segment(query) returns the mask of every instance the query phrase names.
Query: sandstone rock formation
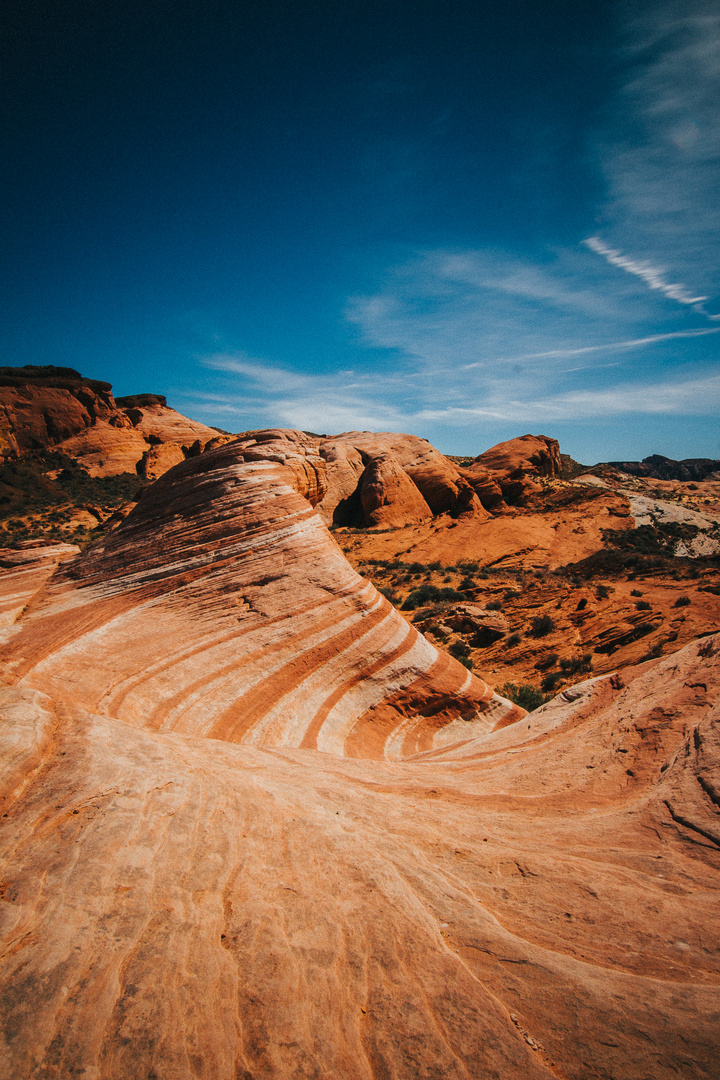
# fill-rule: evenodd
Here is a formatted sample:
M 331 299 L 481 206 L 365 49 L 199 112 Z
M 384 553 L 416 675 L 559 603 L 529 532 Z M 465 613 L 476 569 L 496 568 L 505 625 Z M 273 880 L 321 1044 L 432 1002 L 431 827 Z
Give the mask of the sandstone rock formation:
M 177 462 L 177 451 L 184 446 L 186 453 L 197 442 L 200 448 L 218 437 L 217 430 L 188 419 L 167 406 L 164 396 L 148 394 L 114 400 L 110 384 L 85 378 L 74 369 L 30 366 L 22 368 L 0 368 L 0 457 L 15 457 L 27 451 L 55 448 L 76 459 L 93 476 L 106 476 L 135 471 L 149 451 L 155 451 L 155 459 L 147 476 L 151 478 L 160 474 L 163 457 L 155 448 L 168 443 L 178 449 L 165 454 L 166 468 Z
M 557 440 L 542 436 L 526 435 L 497 445 L 475 458 L 474 462 L 463 470 L 463 474 L 472 485 L 488 509 L 500 504 L 503 500 L 510 505 L 521 504 L 541 489 L 535 477 L 554 477 L 560 475 L 561 469 L 560 451 Z
M 4 648 L 5 685 L 0 691 L 0 1078 L 87 1077 L 103 1080 L 331 1080 L 485 1080 L 714 1080 L 720 1050 L 717 896 L 720 883 L 720 635 L 696 642 L 673 656 L 570 688 L 544 708 L 523 718 L 449 657 L 442 657 L 350 568 L 313 508 L 327 495 L 326 461 L 303 433 L 272 433 L 186 459 L 150 487 L 126 521 L 99 544 L 34 580 Z
M 346 561 L 311 506 L 323 495 L 323 463 L 310 440 L 297 433 L 248 446 L 243 440 L 184 462 L 151 488 L 124 522 L 85 555 L 60 569 L 46 589 L 31 602 L 4 659 L 16 679 L 59 698 L 68 695 L 81 707 L 154 729 L 270 746 L 316 747 L 337 753 L 400 756 L 491 727 L 513 708 L 452 658 L 436 651 Z

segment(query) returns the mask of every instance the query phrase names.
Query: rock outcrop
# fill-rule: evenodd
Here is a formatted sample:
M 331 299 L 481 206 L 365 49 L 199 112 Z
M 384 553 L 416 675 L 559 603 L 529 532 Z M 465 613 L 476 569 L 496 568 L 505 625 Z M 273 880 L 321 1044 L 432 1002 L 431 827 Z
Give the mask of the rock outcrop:
M 474 740 L 398 762 L 360 760 L 302 749 L 271 750 L 145 728 L 81 708 L 69 688 L 60 701 L 22 684 L 0 691 L 2 954 L 0 961 L 1 1077 L 93 1076 L 100 1080 L 280 1079 L 342 1076 L 348 1080 L 416 1077 L 596 1080 L 715 1080 L 718 1058 L 719 946 L 716 914 L 720 842 L 717 638 L 654 665 L 581 685 L 521 722 Z
M 36 551 L 38 573 L 23 593 L 24 610 L 9 612 L 0 708 L 0 1078 L 90 1075 L 97 1080 L 294 1080 L 298 1078 L 502 1080 L 714 1080 L 720 1048 L 717 892 L 720 883 L 719 740 L 720 634 L 670 657 L 572 687 L 528 717 L 425 641 L 345 560 L 314 508 L 327 494 L 325 463 L 310 436 L 274 433 L 271 438 L 229 444 L 185 460 L 152 485 L 123 524 L 94 547 L 62 563 L 69 551 Z M 458 604 L 458 626 L 482 614 Z M 6 553 L 6 573 L 13 575 L 24 560 Z
M 87 553 L 60 568 L 50 584 L 29 604 L 19 633 L 6 648 L 5 663 L 17 681 L 93 711 L 148 728 L 266 746 L 307 747 L 358 756 L 401 756 L 490 729 L 508 713 L 521 714 L 449 656 L 438 652 L 350 567 L 313 509 L 324 492 L 323 463 L 310 440 L 297 433 L 250 446 L 243 440 L 183 462 L 152 487 L 121 525 Z
M 0 368 L 0 457 L 13 458 L 34 450 L 56 449 L 75 459 L 92 476 L 109 476 L 137 470 L 151 478 L 161 474 L 163 462 L 165 469 L 176 463 L 178 451 L 188 453 L 196 443 L 200 449 L 218 437 L 218 431 L 183 416 L 167 406 L 162 395 L 143 394 L 114 400 L 109 383 L 88 379 L 72 368 L 26 366 L 22 368 Z M 150 450 L 155 456 L 149 471 L 144 473 L 142 466 Z M 156 448 L 167 445 L 176 448 L 173 452 L 159 453 Z
M 474 459 L 472 464 L 463 469 L 463 474 L 478 494 L 484 505 L 491 508 L 504 502 L 510 505 L 522 504 L 541 490 L 536 478 L 560 476 L 562 469 L 558 440 L 543 436 L 526 435 L 496 445 Z
M 716 459 L 706 459 L 702 458 L 678 460 L 670 459 L 662 455 L 655 454 L 638 461 L 612 461 L 604 464 L 627 474 L 642 477 L 669 480 L 691 481 L 720 480 L 720 461 Z

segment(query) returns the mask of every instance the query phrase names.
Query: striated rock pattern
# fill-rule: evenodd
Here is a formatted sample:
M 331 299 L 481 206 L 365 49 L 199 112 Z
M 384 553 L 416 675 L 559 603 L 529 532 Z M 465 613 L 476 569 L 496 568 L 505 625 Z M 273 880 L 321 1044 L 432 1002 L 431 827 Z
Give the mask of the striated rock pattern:
M 672 1080 L 715 1080 L 720 1052 L 720 927 L 716 916 L 720 881 L 720 634 L 695 642 L 672 656 L 574 686 L 528 717 L 422 638 L 345 560 L 315 509 L 329 492 L 328 469 L 315 437 L 274 431 L 184 460 L 149 488 L 125 522 L 98 544 L 28 584 L 3 651 L 5 685 L 0 688 L 0 1078 L 124 1080 Z M 466 603 L 449 615 L 463 626 L 482 626 L 490 611 Z M 66 553 L 35 550 L 43 575 Z M 333 458 L 342 473 L 359 448 Z M 6 552 L 5 574 L 23 563 Z
M 507 714 L 522 715 L 451 657 L 439 652 L 397 613 L 371 584 L 354 573 L 312 507 L 324 493 L 323 463 L 311 444 L 300 435 L 246 447 L 242 441 L 185 461 L 156 483 L 117 529 L 80 558 L 63 567 L 27 608 L 21 630 L 7 647 L 4 660 L 15 680 L 96 712 L 147 727 L 264 746 L 311 747 L 349 755 L 398 757 L 490 729 Z
M 12 636 L 13 631 L 8 631 L 22 614 L 32 598 L 45 584 L 60 563 L 79 554 L 78 546 L 63 543 L 46 545 L 41 542 L 28 542 L 23 548 L 16 550 L 0 549 L 0 629 L 0 638 Z
M 157 1080 L 319 1078 L 563 1080 L 710 1080 L 717 1075 L 719 1028 L 717 891 L 719 874 L 717 639 L 649 667 L 578 687 L 520 723 L 456 747 L 396 763 L 339 758 L 309 750 L 268 750 L 135 727 L 19 686 L 0 692 L 2 929 L 0 1074 L 4 1079 L 88 1075 L 107 1080 L 154 1076 Z

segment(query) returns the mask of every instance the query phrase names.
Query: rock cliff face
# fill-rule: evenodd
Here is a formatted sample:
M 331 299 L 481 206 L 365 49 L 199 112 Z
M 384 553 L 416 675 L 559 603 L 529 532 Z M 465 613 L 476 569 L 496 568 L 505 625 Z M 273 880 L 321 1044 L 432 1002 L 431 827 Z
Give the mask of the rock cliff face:
M 276 441 L 280 449 L 290 440 L 300 443 L 321 460 L 318 472 L 323 488 L 317 508 L 325 523 L 348 527 L 395 528 L 427 521 L 446 513 L 454 517 L 465 515 L 485 520 L 488 516 L 472 487 L 455 465 L 425 440 L 409 434 L 354 432 L 328 437 L 278 429 L 243 433 L 238 442 L 247 454 L 257 452 L 254 447 L 263 447 L 262 453 L 270 452 L 271 445 Z
M 696 642 L 670 657 L 570 688 L 542 709 L 523 718 L 449 657 L 442 657 L 349 567 L 315 510 L 331 491 L 326 462 L 361 475 L 367 467 L 354 438 L 337 444 L 327 459 L 309 435 L 272 433 L 185 459 L 152 486 L 119 529 L 74 559 L 38 549 L 33 581 L 7 580 L 5 684 L 0 692 L 0 1078 L 93 1077 L 97 1080 L 331 1080 L 485 1080 L 716 1080 L 718 1062 L 720 807 L 720 635 Z M 6 554 L 6 572 L 13 576 L 25 560 Z
M 167 468 L 174 464 L 183 445 L 188 449 L 197 442 L 202 447 L 219 436 L 217 431 L 187 418 L 167 407 L 164 396 L 147 394 L 114 400 L 109 383 L 88 379 L 73 369 L 29 366 L 22 368 L 0 368 L 0 457 L 13 458 L 32 450 L 57 449 L 76 459 L 92 476 L 106 476 L 139 470 L 152 479 L 161 473 L 157 464 L 146 474 L 142 468 L 145 457 L 159 445 L 171 444 L 176 454 L 167 455 Z

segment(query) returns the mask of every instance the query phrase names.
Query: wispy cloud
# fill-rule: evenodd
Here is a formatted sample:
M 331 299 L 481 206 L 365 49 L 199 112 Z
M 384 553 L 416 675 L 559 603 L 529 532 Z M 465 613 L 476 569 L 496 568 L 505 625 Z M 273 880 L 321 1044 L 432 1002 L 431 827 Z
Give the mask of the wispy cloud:
M 644 280 L 650 289 L 659 290 L 662 294 L 683 304 L 694 305 L 696 310 L 702 310 L 699 306 L 708 296 L 692 296 L 684 285 L 676 283 L 670 283 L 665 280 L 665 270 L 648 262 L 639 262 L 624 255 L 619 250 L 611 248 L 596 236 L 583 240 L 584 245 L 603 256 L 607 262 L 624 270 L 628 273 L 636 276 Z
M 307 374 L 238 352 L 213 353 L 200 359 L 203 367 L 219 376 L 222 402 L 196 398 L 196 411 L 218 412 L 258 424 L 334 432 L 355 428 L 415 431 L 424 434 L 446 427 L 588 421 L 614 417 L 708 417 L 720 410 L 720 376 L 715 375 L 717 356 L 714 298 L 719 292 L 717 252 L 720 248 L 720 16 L 710 0 L 665 0 L 644 5 L 641 18 L 627 18 L 621 85 L 606 110 L 606 127 L 597 137 L 598 156 L 607 179 L 607 197 L 594 234 L 570 247 L 517 251 L 476 248 L 424 250 L 388 269 L 376 290 L 349 298 L 345 314 L 365 357 L 356 370 Z
M 564 421 L 630 415 L 714 416 L 720 408 L 720 375 L 680 382 L 642 383 L 621 383 L 603 390 L 571 391 L 551 396 L 524 400 L 510 399 L 485 406 L 467 408 L 426 409 L 417 414 L 416 421 L 431 421 L 462 426 L 480 419 L 499 421 L 538 423 L 545 421 Z
M 668 267 L 673 279 L 694 282 L 687 290 L 716 297 L 719 290 L 717 253 L 720 246 L 720 109 L 720 14 L 715 0 L 663 0 L 620 10 L 628 13 L 621 59 L 624 75 L 615 108 L 602 135 L 599 154 L 609 187 L 602 232 L 610 238 L 610 247 L 634 251 L 632 262 Z

